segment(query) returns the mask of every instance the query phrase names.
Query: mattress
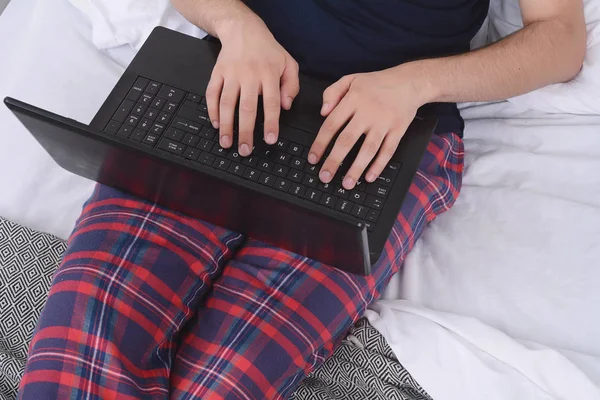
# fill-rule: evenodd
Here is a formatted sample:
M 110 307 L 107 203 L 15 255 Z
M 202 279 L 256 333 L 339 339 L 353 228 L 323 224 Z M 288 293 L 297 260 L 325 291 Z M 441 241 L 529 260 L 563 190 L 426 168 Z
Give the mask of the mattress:
M 600 324 L 598 317 L 600 274 L 600 173 L 600 117 L 550 116 L 523 110 L 505 102 L 496 104 L 466 104 L 461 106 L 467 121 L 465 140 L 467 158 L 463 190 L 454 208 L 440 217 L 428 227 L 407 260 L 403 272 L 387 287 L 386 300 L 405 299 L 420 307 L 474 318 L 486 325 L 536 349 L 541 347 L 560 352 L 596 385 L 600 385 Z M 11 3 L 0 18 L 0 37 L 12 39 L 0 42 L 0 96 L 9 95 L 85 123 L 90 121 L 133 56 L 134 50 L 126 46 L 102 53 L 91 44 L 91 27 L 67 1 L 19 0 Z M 85 201 L 92 191 L 94 183 L 61 170 L 10 113 L 2 106 L 0 110 L 0 188 L 0 215 L 30 228 L 67 238 Z

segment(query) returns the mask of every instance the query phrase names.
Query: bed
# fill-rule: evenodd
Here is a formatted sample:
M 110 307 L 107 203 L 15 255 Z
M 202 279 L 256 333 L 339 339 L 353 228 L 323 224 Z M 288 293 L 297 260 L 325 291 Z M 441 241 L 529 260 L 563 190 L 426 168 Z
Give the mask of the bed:
M 467 156 L 463 190 L 455 207 L 428 226 L 400 273 L 391 282 L 383 299 L 369 311 L 369 319 L 381 330 L 401 362 L 434 399 L 478 398 L 509 399 L 548 399 L 553 398 L 600 399 L 600 181 L 600 115 L 567 115 L 527 109 L 521 101 L 486 104 L 461 104 L 467 123 L 465 142 Z M 92 25 L 69 1 L 18 0 L 10 3 L 0 20 L 0 40 L 0 96 L 9 95 L 83 122 L 89 122 L 135 52 L 135 45 L 124 45 L 100 51 L 93 42 Z M 61 170 L 4 107 L 0 107 L 0 189 L 0 216 L 37 231 L 67 239 L 84 202 L 92 191 L 93 183 Z

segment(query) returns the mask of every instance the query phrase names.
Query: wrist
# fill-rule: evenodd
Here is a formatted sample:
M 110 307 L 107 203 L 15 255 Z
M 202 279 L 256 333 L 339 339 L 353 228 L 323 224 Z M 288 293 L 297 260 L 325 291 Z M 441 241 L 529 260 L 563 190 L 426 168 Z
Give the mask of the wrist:
M 258 16 L 248 9 L 242 9 L 235 13 L 216 20 L 213 25 L 213 29 L 217 38 L 222 42 L 226 42 L 232 37 L 239 36 L 240 33 L 254 28 L 266 28 L 265 24 Z
M 440 75 L 440 59 L 426 59 L 407 63 L 399 66 L 403 70 L 402 75 L 409 78 L 414 88 L 417 103 L 421 106 L 429 103 L 438 102 L 443 98 L 442 87 L 437 79 Z

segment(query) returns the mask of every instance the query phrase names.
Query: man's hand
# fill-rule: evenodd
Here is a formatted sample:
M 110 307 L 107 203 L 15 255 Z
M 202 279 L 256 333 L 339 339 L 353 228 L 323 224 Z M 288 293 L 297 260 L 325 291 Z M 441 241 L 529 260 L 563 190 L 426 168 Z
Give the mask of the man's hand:
M 220 145 L 225 148 L 230 148 L 233 142 L 234 113 L 239 98 L 239 141 L 238 150 L 241 156 L 249 156 L 253 147 L 253 138 L 258 102 L 258 96 L 262 93 L 264 112 L 264 138 L 269 145 L 277 142 L 279 131 L 279 119 L 281 107 L 288 110 L 299 91 L 298 65 L 288 52 L 277 42 L 264 24 L 259 18 L 251 17 L 230 25 L 219 32 L 222 48 L 212 74 L 206 93 L 209 115 L 215 127 L 220 129 Z
M 239 99 L 239 140 L 238 151 L 243 156 L 250 155 L 253 145 L 253 135 L 257 111 L 259 94 L 263 95 L 264 117 L 264 138 L 267 143 L 273 144 L 277 142 L 279 131 L 279 118 L 281 107 L 288 110 L 299 91 L 298 64 L 282 47 L 275 39 L 262 20 L 239 0 L 171 0 L 176 8 L 191 22 L 220 39 L 222 48 L 212 74 L 206 93 L 209 115 L 216 129 L 220 129 L 220 145 L 225 148 L 230 148 L 233 142 L 234 114 Z
M 369 166 L 366 176 L 367 182 L 373 182 L 384 169 L 391 159 L 408 127 L 414 118 L 419 107 L 426 103 L 427 97 L 423 87 L 418 84 L 412 75 L 411 63 L 401 66 L 377 72 L 347 75 L 324 91 L 322 115 L 327 117 L 310 151 L 308 159 L 311 164 L 318 163 L 332 140 L 344 125 L 346 125 L 339 135 L 331 152 L 323 164 L 319 176 L 323 182 L 328 183 L 332 180 L 342 162 L 361 137 L 365 134 L 365 139 L 355 160 L 344 178 L 343 187 L 349 190 L 353 189 L 356 183 Z

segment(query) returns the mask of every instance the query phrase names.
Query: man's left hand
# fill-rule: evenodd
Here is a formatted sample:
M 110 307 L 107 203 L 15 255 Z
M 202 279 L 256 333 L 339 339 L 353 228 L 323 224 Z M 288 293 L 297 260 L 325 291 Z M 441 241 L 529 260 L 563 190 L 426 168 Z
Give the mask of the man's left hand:
M 390 161 L 408 127 L 413 120 L 419 107 L 426 103 L 425 86 L 419 83 L 413 68 L 409 63 L 400 66 L 377 72 L 356 74 L 345 76 L 327 89 L 324 93 L 321 114 L 327 117 L 318 134 L 311 148 L 308 159 L 311 164 L 316 164 L 323 156 L 328 146 L 345 124 L 346 125 L 337 138 L 331 152 L 323 164 L 319 176 L 324 183 L 330 183 L 341 164 L 363 134 L 365 138 L 358 154 L 343 181 L 343 188 L 352 189 L 368 167 L 365 178 L 367 182 L 374 182 Z

